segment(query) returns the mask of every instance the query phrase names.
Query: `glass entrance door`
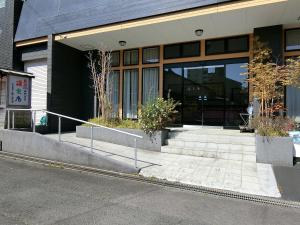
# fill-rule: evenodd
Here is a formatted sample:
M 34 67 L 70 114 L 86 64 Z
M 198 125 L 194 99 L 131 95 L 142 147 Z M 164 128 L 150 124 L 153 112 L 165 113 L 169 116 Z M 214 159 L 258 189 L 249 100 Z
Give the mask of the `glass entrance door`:
M 184 77 L 183 114 L 183 119 L 184 123 L 189 124 L 217 125 L 223 125 L 224 121 L 224 83 L 225 75 L 224 71 L 225 65 L 200 66 L 186 65 L 184 68 Z
M 201 62 L 176 64 L 165 65 L 164 72 L 164 98 L 171 97 L 177 101 L 181 102 L 181 106 L 178 109 L 179 113 L 176 117 L 175 123 L 186 124 L 228 126 L 236 126 L 240 125 L 240 119 L 239 114 L 246 111 L 248 103 L 248 87 L 244 77 L 240 74 L 245 72 L 245 68 L 240 67 L 249 61 L 246 59 L 233 59 L 231 60 L 225 60 Z

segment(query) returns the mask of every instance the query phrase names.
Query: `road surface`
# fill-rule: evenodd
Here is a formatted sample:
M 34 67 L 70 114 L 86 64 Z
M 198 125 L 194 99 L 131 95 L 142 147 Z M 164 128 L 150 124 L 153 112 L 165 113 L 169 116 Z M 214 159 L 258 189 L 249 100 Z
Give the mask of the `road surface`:
M 300 210 L 293 208 L 283 208 L 276 206 L 270 206 L 239 200 L 213 196 L 194 192 L 185 191 L 144 183 L 129 180 L 67 170 L 33 164 L 21 161 L 0 159 L 0 225 L 7 225 L 103 225 L 117 224 L 124 225 L 175 225 L 179 224 L 194 225 L 225 225 L 240 224 L 244 225 L 251 224 L 286 225 L 299 224 L 300 218 Z

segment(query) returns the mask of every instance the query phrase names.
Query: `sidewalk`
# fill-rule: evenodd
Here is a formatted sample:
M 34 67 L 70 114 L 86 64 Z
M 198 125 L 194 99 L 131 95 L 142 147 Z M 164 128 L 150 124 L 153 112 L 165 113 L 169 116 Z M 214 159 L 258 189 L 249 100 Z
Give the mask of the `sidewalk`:
M 141 170 L 140 174 L 146 177 L 155 177 L 160 179 L 207 187 L 234 191 L 243 193 L 266 196 L 273 197 L 281 197 L 271 165 L 267 164 L 262 164 L 249 161 L 226 160 L 222 159 L 208 158 L 171 154 L 158 152 L 154 152 L 138 149 L 138 166 Z M 94 151 L 95 153 L 131 164 L 134 164 L 134 149 L 101 141 L 94 141 Z M 88 150 L 90 143 L 90 139 L 77 138 L 75 133 L 62 134 L 62 141 L 80 145 L 84 148 Z M 58 139 L 57 134 L 46 136 Z

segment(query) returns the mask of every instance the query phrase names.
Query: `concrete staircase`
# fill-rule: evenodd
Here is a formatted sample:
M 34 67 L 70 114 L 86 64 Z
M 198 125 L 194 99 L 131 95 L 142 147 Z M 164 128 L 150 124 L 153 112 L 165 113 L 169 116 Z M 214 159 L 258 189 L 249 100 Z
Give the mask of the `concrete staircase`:
M 243 161 L 243 160 L 247 161 L 256 162 L 255 143 L 255 138 L 254 134 L 248 133 L 240 133 L 239 130 L 226 130 L 221 128 L 205 127 L 199 127 L 185 126 L 182 128 L 178 128 L 172 129 L 169 135 L 169 139 L 167 141 L 167 145 L 162 147 L 162 152 L 176 154 L 190 155 L 195 156 L 213 158 L 225 159 Z

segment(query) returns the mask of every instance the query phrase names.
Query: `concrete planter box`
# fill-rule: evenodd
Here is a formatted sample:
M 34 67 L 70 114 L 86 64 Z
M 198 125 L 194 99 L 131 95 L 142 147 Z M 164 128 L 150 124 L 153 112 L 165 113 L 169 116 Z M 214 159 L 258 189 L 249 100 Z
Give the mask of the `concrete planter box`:
M 144 138 L 142 139 L 137 138 L 137 148 L 154 151 L 161 151 L 161 146 L 165 145 L 165 141 L 168 137 L 169 130 L 164 130 L 156 132 L 156 134 L 150 138 L 149 135 L 145 134 L 142 130 L 136 129 L 130 129 L 120 128 L 118 130 L 127 132 L 142 136 Z M 115 132 L 104 128 L 98 127 L 94 127 L 93 135 L 95 140 L 103 141 L 130 147 L 134 147 L 134 137 L 129 136 L 125 134 Z M 91 132 L 91 128 L 83 126 L 76 126 L 76 136 L 83 138 L 90 138 Z
M 258 163 L 267 163 L 280 166 L 293 166 L 294 147 L 292 138 L 288 137 L 266 137 L 258 135 L 256 135 L 256 158 Z

